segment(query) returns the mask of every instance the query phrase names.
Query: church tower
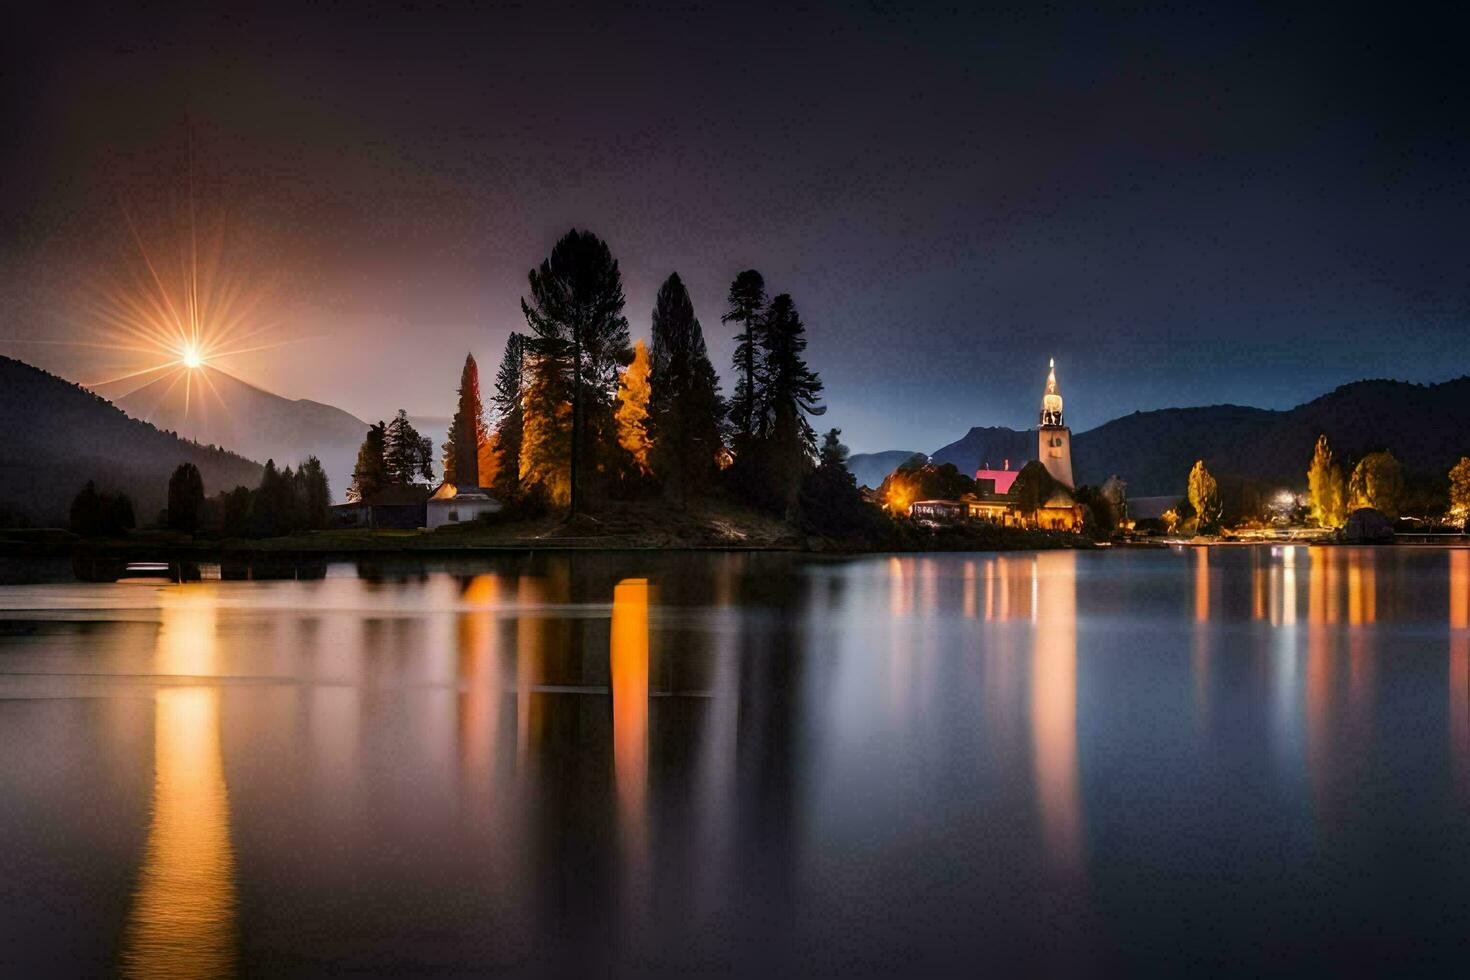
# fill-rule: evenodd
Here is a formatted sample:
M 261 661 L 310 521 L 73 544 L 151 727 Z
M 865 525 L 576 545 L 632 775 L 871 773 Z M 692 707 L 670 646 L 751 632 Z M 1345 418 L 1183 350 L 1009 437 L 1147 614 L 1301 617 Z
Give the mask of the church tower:
M 1058 388 L 1055 372 L 1055 362 L 1052 358 L 1043 396 L 1038 437 L 1038 457 L 1052 477 L 1069 488 L 1074 486 L 1070 446 L 1070 431 L 1063 423 L 1063 401 Z

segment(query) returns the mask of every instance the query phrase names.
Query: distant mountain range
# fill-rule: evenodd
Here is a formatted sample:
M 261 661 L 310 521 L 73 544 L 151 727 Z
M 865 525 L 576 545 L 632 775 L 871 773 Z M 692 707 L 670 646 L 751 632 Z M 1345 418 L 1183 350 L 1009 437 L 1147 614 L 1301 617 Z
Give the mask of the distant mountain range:
M 1215 475 L 1279 486 L 1302 487 L 1317 435 L 1326 433 L 1338 458 L 1350 461 L 1377 449 L 1390 449 L 1411 475 L 1439 478 L 1463 455 L 1470 455 L 1470 376 L 1430 386 L 1382 379 L 1351 383 L 1293 409 L 1280 411 L 1230 405 L 1136 412 L 1073 436 L 1073 468 L 1079 483 L 1098 484 L 1114 473 L 1127 480 L 1131 496 L 1183 495 L 1189 468 L 1200 458 Z M 976 426 L 960 439 L 931 453 L 934 462 L 950 462 L 969 474 L 985 463 L 999 467 L 1008 458 L 1013 469 L 1036 457 L 1036 431 Z M 848 463 L 860 482 L 876 488 L 885 474 L 875 473 L 892 459 L 894 467 L 908 454 L 894 453 L 855 454 Z
M 328 473 L 333 499 L 344 500 L 359 449 L 369 424 L 334 406 L 304 399 L 291 400 L 259 388 L 209 365 L 194 369 L 187 385 L 180 374 L 169 375 L 119 398 L 115 404 L 132 416 L 200 443 L 219 445 L 257 460 L 274 459 L 278 467 L 295 466 L 309 455 L 316 455 Z
M 192 442 L 128 416 L 116 406 L 86 389 L 17 360 L 0 355 L 0 508 L 39 524 L 65 527 L 71 500 L 87 480 L 95 480 L 100 488 L 125 491 L 133 500 L 138 521 L 149 522 L 166 506 L 168 476 L 183 461 L 193 462 L 200 469 L 208 495 L 240 485 L 258 485 L 263 467 L 235 453 Z

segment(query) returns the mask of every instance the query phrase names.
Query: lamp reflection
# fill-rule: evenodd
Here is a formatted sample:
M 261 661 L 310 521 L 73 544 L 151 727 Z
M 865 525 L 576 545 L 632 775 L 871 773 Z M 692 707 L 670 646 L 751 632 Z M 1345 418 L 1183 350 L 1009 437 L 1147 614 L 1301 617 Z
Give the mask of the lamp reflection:
M 466 608 L 457 618 L 459 692 L 457 716 L 461 763 L 467 791 L 485 806 L 489 805 L 491 775 L 499 717 L 496 647 L 496 616 L 493 608 L 500 598 L 500 580 L 493 574 L 475 575 L 466 585 L 461 598 Z
M 1077 675 L 1076 554 L 1069 552 L 1044 552 L 1038 555 L 1032 570 L 1036 601 L 1034 609 L 1035 634 L 1031 700 L 1036 788 L 1044 843 L 1049 860 L 1059 868 L 1074 869 L 1080 865 L 1081 849 L 1080 795 L 1077 750 Z
M 649 636 L 648 615 L 650 587 L 646 579 L 625 579 L 615 586 L 611 623 L 610 666 L 613 718 L 614 767 L 620 817 L 626 840 L 632 850 L 641 852 L 647 787 L 648 761 Z
M 1450 652 L 1449 659 L 1449 705 L 1451 752 L 1462 793 L 1470 792 L 1470 551 L 1458 549 L 1450 552 L 1449 597 Z
M 210 977 L 234 973 L 236 962 L 235 860 L 230 839 L 230 810 L 221 749 L 219 690 L 206 686 L 183 686 L 158 689 L 155 704 L 155 777 L 152 818 L 139 883 L 134 894 L 123 944 L 122 971 L 129 976 Z M 159 674 L 196 677 L 214 674 L 217 665 L 215 593 L 200 586 L 179 586 L 164 590 L 155 660 Z

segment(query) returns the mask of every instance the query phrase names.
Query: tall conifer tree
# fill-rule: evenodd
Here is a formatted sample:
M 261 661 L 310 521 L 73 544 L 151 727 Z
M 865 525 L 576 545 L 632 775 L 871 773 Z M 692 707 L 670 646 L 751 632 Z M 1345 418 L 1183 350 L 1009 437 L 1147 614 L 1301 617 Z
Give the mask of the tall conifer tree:
M 460 487 L 470 488 L 479 486 L 479 450 L 486 437 L 486 430 L 479 386 L 478 368 L 472 354 L 467 354 L 462 372 L 458 393 L 457 408 L 452 420 L 446 440 L 444 466 L 446 481 Z
M 736 276 L 729 290 L 727 311 L 722 317 L 722 322 L 740 324 L 733 360 L 737 381 L 730 407 L 731 420 L 738 442 L 748 441 L 756 432 L 759 410 L 758 375 L 760 368 L 760 353 L 767 300 L 763 277 L 757 270 L 744 270 Z
M 724 410 L 718 389 L 718 378 L 708 357 L 706 344 L 690 298 L 677 272 L 673 274 L 660 286 L 652 316 L 651 412 L 654 470 L 669 491 L 683 504 L 690 493 L 698 493 L 712 480 L 722 446 L 720 422 Z

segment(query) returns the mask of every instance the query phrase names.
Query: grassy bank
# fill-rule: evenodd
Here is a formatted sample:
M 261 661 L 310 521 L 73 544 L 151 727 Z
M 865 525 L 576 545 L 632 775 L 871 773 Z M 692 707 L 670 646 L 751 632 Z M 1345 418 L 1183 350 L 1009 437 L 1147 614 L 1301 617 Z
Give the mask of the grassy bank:
M 106 555 L 140 560 L 158 557 L 201 558 L 214 555 L 339 556 L 427 553 L 463 553 L 557 549 L 702 550 L 755 550 L 845 553 L 912 551 L 1022 550 L 1090 546 L 1076 536 L 985 525 L 928 528 L 906 521 L 894 522 L 884 533 L 863 541 L 807 535 L 796 526 L 763 513 L 718 501 L 683 510 L 646 503 L 617 504 L 569 521 L 560 515 L 459 525 L 431 530 L 334 529 L 274 538 L 257 539 L 190 536 L 164 530 L 139 530 L 118 538 L 83 539 L 63 530 L 0 531 L 0 555 L 54 557 L 73 555 Z

